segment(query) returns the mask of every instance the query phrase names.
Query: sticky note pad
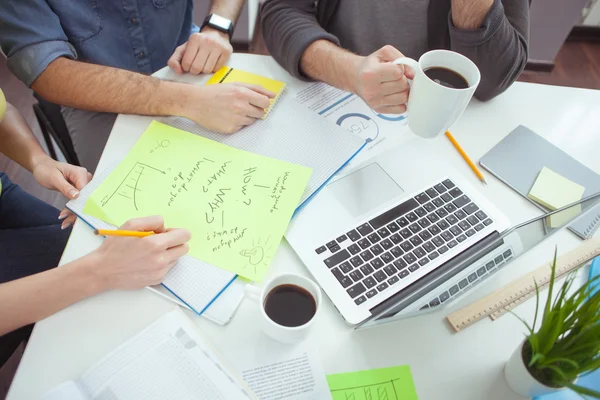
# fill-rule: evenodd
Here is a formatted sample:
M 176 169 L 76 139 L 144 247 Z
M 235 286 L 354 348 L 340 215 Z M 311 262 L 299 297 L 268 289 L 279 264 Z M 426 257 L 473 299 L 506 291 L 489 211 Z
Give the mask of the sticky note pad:
M 276 252 L 285 231 L 309 180 L 312 170 L 306 167 L 247 152 L 153 121 L 124 159 L 92 193 L 82 212 L 117 226 L 132 218 L 162 214 L 167 228 L 187 228 L 193 234 L 189 244 L 189 255 L 215 266 L 232 272 L 254 281 L 262 280 Z
M 251 73 L 230 67 L 225 66 L 219 70 L 210 78 L 206 84 L 207 85 L 222 83 L 234 83 L 232 82 L 252 84 L 258 85 L 276 94 L 275 98 L 271 100 L 269 108 L 265 110 L 265 114 L 262 119 L 266 118 L 266 117 L 285 89 L 286 85 L 284 82 L 279 81 L 256 74 Z
M 538 176 L 528 195 L 528 197 L 551 210 L 555 210 L 568 205 L 581 199 L 585 191 L 584 187 L 566 178 L 546 167 L 544 167 Z M 572 207 L 557 214 L 549 216 L 547 222 L 550 227 L 559 227 L 578 215 L 581 211 L 580 205 Z

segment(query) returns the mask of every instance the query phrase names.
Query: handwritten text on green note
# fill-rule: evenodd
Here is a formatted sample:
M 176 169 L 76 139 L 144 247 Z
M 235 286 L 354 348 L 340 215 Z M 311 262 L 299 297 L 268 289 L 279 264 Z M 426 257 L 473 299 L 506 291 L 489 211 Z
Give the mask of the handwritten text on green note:
M 368 370 L 346 373 L 328 375 L 327 379 L 333 400 L 417 400 L 417 396 L 409 366 L 398 366 L 394 367 Z
M 190 255 L 224 269 L 231 271 L 251 280 L 261 281 L 274 255 L 292 215 L 307 185 L 311 172 L 308 168 L 239 150 L 181 130 L 153 121 L 125 158 L 93 193 L 84 208 L 84 212 L 118 226 L 131 218 L 158 214 L 164 216 L 166 226 L 188 228 L 192 233 Z

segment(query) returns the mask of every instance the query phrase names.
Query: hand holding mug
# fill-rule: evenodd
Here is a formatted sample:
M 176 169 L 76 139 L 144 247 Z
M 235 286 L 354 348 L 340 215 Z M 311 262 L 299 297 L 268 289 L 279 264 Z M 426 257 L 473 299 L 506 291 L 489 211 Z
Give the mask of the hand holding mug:
M 393 61 L 404 56 L 400 51 L 389 45 L 388 44 L 370 55 L 364 58 L 357 68 L 356 85 L 355 91 L 374 111 L 384 114 L 400 114 L 406 112 L 406 104 L 408 100 L 410 87 L 407 79 L 413 79 L 413 72 L 407 67 L 405 76 L 405 69 L 400 65 L 395 65 Z
M 433 138 L 445 132 L 455 123 L 465 110 L 473 95 L 480 81 L 480 73 L 476 65 L 468 58 L 458 53 L 445 50 L 435 50 L 425 53 L 418 61 L 405 57 L 397 59 L 392 63 L 411 67 L 414 72 L 414 76 L 408 101 L 409 126 L 416 135 L 426 138 Z

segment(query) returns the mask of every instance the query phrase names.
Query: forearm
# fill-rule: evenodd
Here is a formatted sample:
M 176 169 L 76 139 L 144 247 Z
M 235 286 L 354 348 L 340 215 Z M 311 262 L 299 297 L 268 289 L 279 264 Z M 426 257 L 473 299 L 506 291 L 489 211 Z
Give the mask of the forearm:
M 0 285 L 0 332 L 0 336 L 26 325 L 36 322 L 47 317 L 76 302 L 104 291 L 106 287 L 99 281 L 93 272 L 94 268 L 102 267 L 95 260 L 92 254 L 60 267 Z
M 480 27 L 492 6 L 494 0 L 452 0 L 451 5 L 452 20 L 455 26 L 460 29 L 473 30 Z
M 49 101 L 57 104 L 91 111 L 146 115 L 175 115 L 179 116 L 186 100 L 186 92 L 190 85 L 160 80 L 156 78 L 125 70 L 104 66 L 79 62 L 65 58 L 58 58 L 50 64 L 46 70 L 33 82 L 32 87 L 36 92 Z
M 212 1 L 209 13 L 213 13 L 221 16 L 230 20 L 235 23 L 238 18 L 242 8 L 244 6 L 245 0 L 212 0 Z
M 459 28 L 449 21 L 450 27 L 451 49 L 466 56 L 476 64 L 481 73 L 481 80 L 476 92 L 475 96 L 481 100 L 489 100 L 506 90 L 518 77 L 525 66 L 528 56 L 529 8 L 528 0 L 495 0 L 481 26 L 475 30 L 465 30 Z
M 358 79 L 355 74 L 363 57 L 351 53 L 326 40 L 319 40 L 312 43 L 302 55 L 300 64 L 302 72 L 307 76 L 315 80 L 321 81 L 346 91 L 352 92 L 356 92 L 356 83 Z
M 5 116 L 0 125 L 0 152 L 4 154 L 31 172 L 39 160 L 48 157 L 42 148 L 24 119 L 15 107 L 8 103 Z
M 334 44 L 339 44 L 338 39 L 320 26 L 316 16 L 317 8 L 314 0 L 270 0 L 264 2 L 261 8 L 261 30 L 269 52 L 278 62 L 284 68 L 293 76 L 300 79 L 307 79 L 301 70 L 301 58 L 309 46 L 320 40 L 326 40 Z

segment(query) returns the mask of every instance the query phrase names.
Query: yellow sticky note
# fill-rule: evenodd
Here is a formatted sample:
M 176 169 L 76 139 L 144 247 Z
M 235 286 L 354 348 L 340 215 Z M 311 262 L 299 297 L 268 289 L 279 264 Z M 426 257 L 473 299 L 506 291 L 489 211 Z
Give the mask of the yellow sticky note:
M 238 274 L 251 280 L 260 281 L 264 276 L 309 180 L 312 169 L 247 152 L 153 121 L 125 158 L 108 177 L 91 195 L 84 207 L 83 212 L 118 226 L 132 218 L 159 214 L 164 217 L 166 227 L 181 227 L 191 230 L 190 255 L 211 264 Z
M 234 82 L 252 84 L 258 85 L 276 94 L 276 97 L 271 100 L 269 108 L 265 110 L 265 114 L 262 119 L 266 117 L 271 109 L 285 89 L 286 85 L 284 82 L 276 80 L 230 67 L 225 66 L 219 70 L 207 81 L 206 85 L 209 85 L 221 83 L 230 83 Z
M 528 195 L 528 197 L 551 210 L 555 210 L 568 205 L 581 199 L 586 189 L 582 186 L 573 182 L 548 168 L 544 167 L 538 176 Z M 581 207 L 578 205 L 570 208 L 559 213 L 549 216 L 547 222 L 550 227 L 559 227 L 575 217 L 581 212 Z

